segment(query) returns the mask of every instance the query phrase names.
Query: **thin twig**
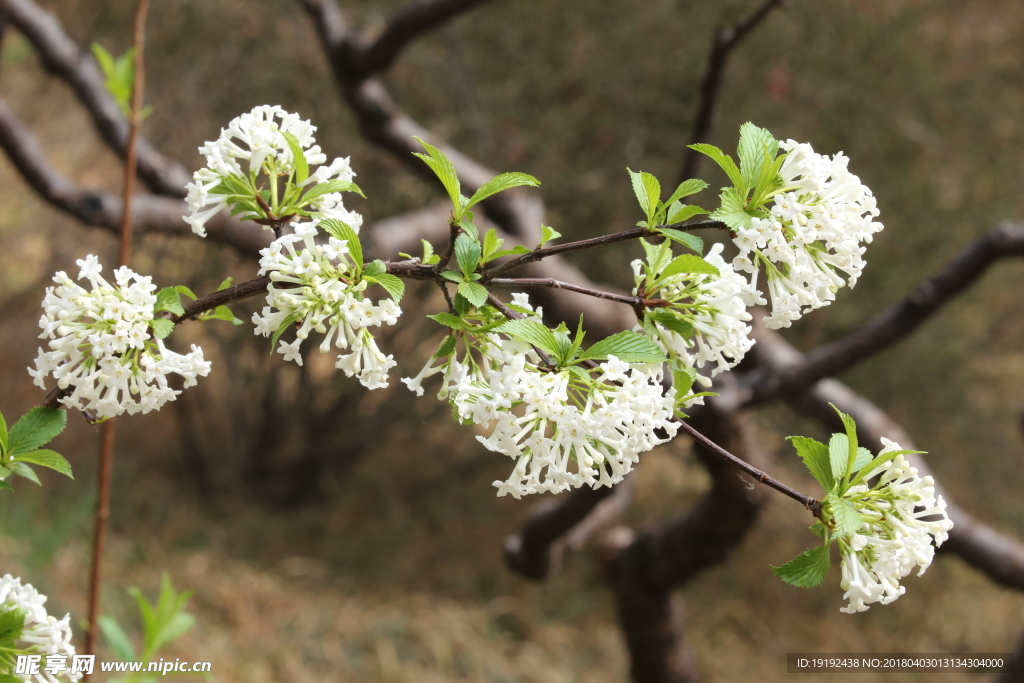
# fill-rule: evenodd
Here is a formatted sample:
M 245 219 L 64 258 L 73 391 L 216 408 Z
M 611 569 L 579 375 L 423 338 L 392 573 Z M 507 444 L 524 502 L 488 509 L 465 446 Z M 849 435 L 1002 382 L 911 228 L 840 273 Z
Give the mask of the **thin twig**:
M 670 302 L 662 299 L 649 299 L 638 296 L 625 295 L 577 285 L 550 278 L 494 278 L 488 281 L 488 286 L 501 287 L 543 287 L 571 291 L 597 298 L 613 301 L 631 306 L 635 310 L 642 311 L 643 308 L 650 308 L 670 306 Z

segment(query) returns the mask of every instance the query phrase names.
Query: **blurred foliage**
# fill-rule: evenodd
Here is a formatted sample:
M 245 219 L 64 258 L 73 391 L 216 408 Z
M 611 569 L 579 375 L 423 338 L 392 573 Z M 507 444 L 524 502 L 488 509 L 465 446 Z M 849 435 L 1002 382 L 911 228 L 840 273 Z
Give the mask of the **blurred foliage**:
M 189 325 L 171 343 L 202 342 L 216 371 L 163 413 L 121 421 L 117 456 L 110 586 L 155 585 L 160 568 L 195 590 L 196 627 L 171 654 L 213 660 L 216 680 L 291 680 L 311 675 L 351 681 L 622 681 L 626 666 L 607 593 L 585 557 L 542 587 L 516 580 L 500 564 L 500 539 L 517 528 L 531 503 L 494 499 L 489 483 L 510 465 L 484 450 L 429 397 L 414 401 L 397 380 L 388 392 L 366 392 L 311 357 L 301 369 L 268 360 L 266 343 L 242 327 Z M 834 0 L 794 0 L 750 36 L 732 57 L 711 142 L 726 147 L 746 120 L 829 153 L 842 150 L 878 198 L 886 229 L 870 247 L 865 277 L 833 305 L 806 317 L 786 335 L 803 349 L 843 335 L 889 304 L 1001 219 L 1024 220 L 1024 5 L 1008 0 Z M 626 165 L 672 181 L 679 173 L 711 30 L 749 12 L 752 2 L 605 1 L 586 5 L 522 0 L 487 4 L 411 46 L 384 80 L 411 116 L 498 171 L 518 170 L 540 178 L 550 224 L 569 240 L 619 230 L 637 220 Z M 838 571 L 819 590 L 805 592 L 779 585 L 767 568 L 802 550 L 803 511 L 779 500 L 734 559 L 687 587 L 688 642 L 708 680 L 781 680 L 786 651 L 995 652 L 1012 650 L 1024 623 L 1023 601 L 944 557 L 895 604 L 855 616 L 839 615 Z M 313 120 L 327 155 L 349 155 L 369 200 L 352 204 L 373 222 L 438 198 L 435 190 L 362 140 L 334 85 L 309 22 L 290 0 L 153 3 L 149 23 L 146 136 L 190 168 L 200 163 L 197 147 L 234 116 L 260 103 L 279 104 Z M 842 377 L 903 422 L 961 505 L 1011 534 L 1024 530 L 1024 510 L 1017 488 L 1023 451 L 1018 426 L 1024 382 L 1024 267 L 1011 261 L 999 266 L 912 337 Z M 41 398 L 24 369 L 35 355 L 37 307 L 49 275 L 90 251 L 113 257 L 111 236 L 83 229 L 37 200 L 6 163 L 0 162 L 0 248 L 6 259 L 0 274 L 0 412 L 18 414 Z M 34 129 L 55 167 L 83 183 L 117 192 L 121 171 L 66 87 L 46 75 L 23 38 L 8 30 L 3 43 L 4 97 Z M 135 265 L 160 283 L 185 282 L 197 292 L 213 291 L 224 276 L 252 278 L 254 264 L 200 240 L 145 236 L 137 246 Z M 14 510 L 1 515 L 0 565 L 51 569 L 32 583 L 52 590 L 55 609 L 84 613 L 86 543 L 58 532 L 42 553 L 9 536 Z M 701 492 L 705 478 L 679 443 L 647 455 L 630 521 L 637 524 L 679 510 Z M 72 420 L 54 447 L 69 456 L 79 479 L 16 492 L 39 524 L 85 493 L 99 436 L 81 420 Z M 127 49 L 133 3 L 104 0 L 76 3 L 47 2 L 83 47 L 99 41 L 117 55 Z M 440 331 L 408 314 L 383 346 L 403 359 L 406 375 L 418 369 Z M 773 406 L 760 412 L 768 446 L 788 458 L 785 434 L 823 435 L 820 428 Z M 613 249 L 577 261 L 592 277 L 627 287 L 632 251 Z M 400 2 L 344 2 L 349 22 L 377 29 Z M 709 204 L 725 176 L 705 163 L 702 175 L 712 186 L 693 201 Z M 784 460 L 779 477 L 809 486 L 797 463 Z M 108 589 L 106 613 L 128 614 L 121 591 Z M 411 298 L 434 302 L 433 291 L 410 290 Z

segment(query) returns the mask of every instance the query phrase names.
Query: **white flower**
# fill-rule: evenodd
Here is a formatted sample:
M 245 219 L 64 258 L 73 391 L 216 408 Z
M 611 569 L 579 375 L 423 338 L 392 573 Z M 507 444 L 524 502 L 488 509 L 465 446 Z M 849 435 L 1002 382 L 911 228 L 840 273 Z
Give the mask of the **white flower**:
M 181 393 L 169 386 L 168 375 L 174 373 L 184 377 L 184 388 L 195 385 L 197 377 L 209 375 L 210 367 L 199 347 L 193 345 L 190 353 L 182 355 L 167 349 L 163 341 L 155 338 L 152 332 L 156 288 L 149 277 L 142 277 L 124 266 L 115 271 L 116 285 L 111 285 L 101 275 L 102 267 L 94 255 L 77 262 L 81 268 L 79 279 L 88 280 L 91 288 L 87 290 L 73 281 L 62 270 L 53 277 L 58 286 L 48 288 L 43 303 L 44 313 L 40 321 L 41 337 L 50 339 L 48 352 L 40 347 L 34 368 L 28 368 L 37 386 L 45 389 L 45 378 L 52 376 L 61 390 L 73 389 L 60 401 L 66 405 L 95 412 L 99 418 L 108 418 L 127 412 L 131 414 L 158 409 Z
M 841 541 L 842 561 L 842 587 L 849 602 L 841 611 L 851 613 L 867 610 L 872 602 L 887 604 L 904 594 L 905 588 L 898 583 L 916 567 L 919 575 L 924 573 L 934 557 L 934 549 L 945 541 L 953 524 L 946 512 L 946 502 L 935 493 L 932 476 L 920 477 L 917 470 L 906 462 L 901 454 L 866 475 L 865 481 L 881 475 L 875 486 L 869 490 L 865 484 L 850 488 L 845 497 L 855 504 L 864 522 L 862 530 Z M 883 438 L 883 453 L 901 450 L 898 444 Z
M 189 215 L 183 218 L 197 235 L 205 236 L 205 224 L 228 203 L 227 195 L 237 191 L 223 184 L 229 177 L 244 188 L 250 200 L 254 200 L 257 189 L 270 183 L 277 183 L 280 176 L 290 178 L 296 167 L 292 149 L 286 138 L 286 133 L 295 137 L 310 174 L 304 181 L 294 184 L 305 193 L 311 192 L 308 186 L 336 181 L 351 182 L 354 176 L 348 158 L 337 158 L 327 166 L 321 166 L 328 160 L 314 139 L 315 126 L 278 106 L 261 105 L 231 121 L 216 140 L 208 142 L 198 150 L 205 156 L 206 166 L 195 173 L 192 182 L 186 186 Z M 344 209 L 341 192 L 327 192 L 314 197 L 307 209 L 320 212 L 323 218 L 339 218 L 358 232 L 363 220 L 360 214 Z M 250 210 L 242 213 L 242 218 L 262 216 Z M 256 180 L 261 173 L 269 176 L 264 180 Z
M 831 158 L 815 153 L 810 145 L 790 141 L 779 143 L 788 154 L 780 170 L 788 191 L 776 195 L 768 217 L 752 219 L 750 228 L 736 228 L 734 240 L 740 251 L 733 261 L 734 269 L 752 275 L 743 292 L 747 305 L 768 304 L 757 285 L 759 271 L 764 267 L 772 313 L 764 319 L 768 328 L 785 328 L 805 313 L 830 303 L 843 285 L 854 286 L 864 267 L 864 247 L 883 226 L 873 219 L 879 214 L 872 192 L 847 169 L 848 159 L 840 152 Z M 837 271 L 846 273 L 846 281 Z
M 44 606 L 47 597 L 41 594 L 30 584 L 22 584 L 20 579 L 7 574 L 0 578 L 0 612 L 8 612 L 14 610 L 23 610 L 26 614 L 21 636 L 16 642 L 20 644 L 19 652 L 23 653 L 44 655 L 63 655 L 69 658 L 75 654 L 75 649 L 71 642 L 70 616 L 66 615 L 60 620 L 48 615 Z M 57 679 L 40 669 L 40 673 L 32 676 L 18 675 L 19 679 L 30 683 L 53 683 Z M 60 677 L 73 682 L 81 679 L 82 673 L 63 672 Z
M 368 328 L 395 324 L 402 310 L 389 298 L 375 304 L 362 295 L 368 283 L 364 280 L 353 283 L 357 268 L 349 255 L 347 242 L 331 236 L 323 246 L 314 241 L 317 231 L 315 223 L 294 223 L 294 234 L 281 236 L 261 252 L 260 274 L 269 273 L 271 282 L 268 286 L 267 306 L 253 316 L 257 334 L 270 336 L 287 324 L 298 325 L 295 342 L 280 342 L 278 349 L 286 361 L 293 360 L 301 365 L 300 345 L 313 331 L 325 335 L 319 347 L 322 353 L 328 353 L 332 347 L 350 352 L 338 356 L 336 367 L 350 376 L 358 376 L 361 383 L 371 389 L 388 386 L 388 370 L 396 365 L 393 357 L 382 354 Z

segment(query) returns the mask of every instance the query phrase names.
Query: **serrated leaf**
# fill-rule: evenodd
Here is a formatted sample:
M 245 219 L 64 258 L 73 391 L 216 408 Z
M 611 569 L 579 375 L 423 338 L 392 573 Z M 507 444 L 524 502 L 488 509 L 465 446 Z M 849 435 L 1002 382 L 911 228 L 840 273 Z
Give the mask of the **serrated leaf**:
M 433 355 L 432 358 L 443 358 L 448 356 L 455 351 L 457 340 L 456 336 L 453 334 L 448 334 Z
M 635 195 L 649 223 L 653 221 L 659 206 L 661 194 L 660 182 L 652 174 L 644 172 L 635 172 L 627 168 Z
M 213 311 L 204 315 L 199 319 L 204 321 L 211 320 L 220 320 L 230 322 L 235 326 L 243 324 L 243 321 L 235 317 L 231 309 L 224 305 L 216 307 Z
M 850 472 L 857 472 L 871 461 L 873 457 L 870 451 L 863 447 L 858 447 L 856 451 L 856 455 L 851 467 Z
M 2 413 L 0 413 L 0 455 L 2 455 L 9 450 L 8 432 L 6 421 Z
M 233 277 L 227 277 L 221 282 L 216 291 L 222 291 L 231 287 L 233 282 Z
M 446 270 L 441 273 L 441 276 L 450 281 L 458 283 L 463 282 L 465 278 L 460 272 L 452 270 Z
M 302 148 L 294 134 L 286 131 L 280 131 L 282 135 L 285 139 L 293 156 L 293 164 L 295 172 L 295 183 L 303 183 L 309 176 L 309 167 Z
M 882 465 L 886 463 L 900 455 L 904 455 L 920 453 L 925 453 L 924 451 L 908 450 L 897 450 L 881 453 L 860 469 L 856 477 L 850 481 L 850 486 L 855 486 L 863 482 L 871 473 Z
M 33 464 L 52 469 L 73 479 L 72 469 L 67 460 L 62 456 L 54 451 L 47 449 L 40 449 L 17 455 L 14 461 Z
M 682 397 L 688 395 L 696 378 L 696 372 L 695 368 L 688 366 L 679 368 L 675 367 L 672 368 L 673 386 L 678 396 Z
M 819 520 L 809 527 L 809 530 L 815 535 L 823 539 L 827 539 L 828 535 L 828 528 Z
M 191 289 L 183 285 L 179 285 L 174 288 L 178 293 L 190 297 L 194 301 L 198 298 Z M 230 287 L 231 278 L 228 278 L 227 281 Z
M 701 257 L 689 254 L 683 254 L 674 259 L 661 271 L 659 279 L 671 277 L 680 274 L 697 274 L 720 275 L 719 270 L 713 265 L 709 263 Z
M 310 186 L 298 202 L 299 206 L 305 206 L 325 195 L 340 192 L 353 192 L 365 198 L 365 194 L 358 185 L 350 181 L 336 178 L 325 182 L 319 183 Z
M 358 270 L 361 270 L 363 259 L 363 250 L 357 233 L 352 227 L 341 221 L 336 219 L 327 219 L 319 222 L 319 227 L 323 229 L 335 238 L 346 242 L 347 244 L 349 255 Z
M 464 232 L 467 235 L 474 240 L 479 240 L 479 228 L 470 220 L 466 220 L 458 223 L 458 225 Z
M 425 316 L 441 324 L 453 329 L 460 330 L 468 329 L 467 323 L 464 322 L 461 318 L 446 312 L 436 314 L 432 314 Z
M 432 244 L 424 239 L 420 239 L 423 246 L 423 256 L 421 262 L 427 265 L 431 265 L 440 259 L 434 260 L 435 253 Z
M 809 588 L 817 586 L 821 583 L 828 571 L 830 563 L 829 550 L 827 546 L 819 546 L 808 550 L 780 567 L 770 566 L 776 575 L 785 582 L 796 587 Z
M 562 235 L 549 226 L 542 226 L 542 235 L 540 245 L 542 246 L 552 240 L 560 238 Z
M 834 477 L 831 466 L 829 447 L 818 441 L 810 438 L 799 436 L 790 436 L 789 439 L 795 448 L 798 454 L 811 474 L 819 483 L 826 492 L 831 491 L 834 484 Z
M 663 240 L 661 244 L 654 245 L 641 238 L 639 241 L 644 250 L 649 269 L 653 273 L 659 273 L 671 262 L 672 256 L 672 250 L 669 242 Z
M 491 259 L 494 259 L 506 256 L 515 255 L 521 255 L 530 253 L 532 250 L 522 245 L 517 245 L 511 249 L 501 250 L 491 255 Z
M 466 205 L 466 209 L 497 193 L 519 186 L 526 186 L 537 187 L 541 183 L 535 178 L 527 174 L 518 172 L 511 172 L 501 174 L 484 183 L 472 196 Z
M 180 300 L 180 294 L 175 287 L 168 287 L 160 290 L 157 294 L 156 301 L 154 307 L 154 311 L 167 311 L 179 316 L 184 314 L 184 309 Z
M 171 320 L 160 318 L 154 318 L 149 324 L 153 331 L 153 335 L 158 339 L 165 339 L 173 332 L 175 325 Z
M 666 330 L 678 334 L 686 339 L 692 338 L 693 330 L 692 324 L 682 319 L 669 310 L 661 309 L 645 312 L 645 316 L 657 323 Z
M 25 620 L 28 615 L 27 611 L 20 609 L 8 609 L 10 610 L 0 611 L 0 643 L 6 643 L 13 644 L 13 642 L 21 638 Z
M 773 162 L 778 152 L 778 143 L 770 132 L 747 121 L 740 128 L 740 135 L 737 153 L 739 159 L 741 175 L 746 188 L 754 187 L 761 173 L 763 166 Z
M 110 648 L 121 661 L 135 661 L 137 658 L 130 639 L 114 618 L 107 616 L 99 616 L 97 622 L 100 630 L 107 644 Z
M 857 456 L 858 446 L 856 424 L 852 417 L 840 411 L 834 405 L 830 404 L 837 413 L 844 426 L 848 442 L 848 447 L 847 460 L 845 464 L 844 477 L 853 471 L 853 464 Z
M 665 200 L 665 205 L 671 205 L 678 200 L 682 198 L 697 193 L 709 186 L 704 180 L 694 179 L 690 179 L 681 183 L 672 194 L 669 198 Z M 668 222 L 674 222 L 670 218 Z
M 66 425 L 67 417 L 66 411 L 42 407 L 37 407 L 32 409 L 14 424 L 9 433 L 7 455 L 15 456 L 36 450 L 50 441 L 62 432 Z
M 364 278 L 369 277 L 376 278 L 386 273 L 387 267 L 383 260 L 376 259 L 375 260 L 365 265 L 362 273 Z
M 556 354 L 558 349 L 558 343 L 553 332 L 543 324 L 530 320 L 517 319 L 509 321 L 496 328 L 497 331 L 522 340 L 550 354 Z
M 499 250 L 504 241 L 503 239 L 498 239 L 496 230 L 490 229 L 485 235 L 483 242 L 482 254 L 482 258 L 484 262 L 490 261 L 494 253 Z
M 863 526 L 863 520 L 855 505 L 851 501 L 831 493 L 826 497 L 832 509 L 835 524 L 834 535 L 839 536 L 848 536 L 859 532 Z
M 721 207 L 711 214 L 710 218 L 720 221 L 731 228 L 750 228 L 752 218 L 745 210 L 745 199 L 737 188 L 727 187 L 720 193 Z
M 488 293 L 487 289 L 481 285 L 471 282 L 463 282 L 458 284 L 457 290 L 459 294 L 476 307 L 480 307 L 487 301 Z
M 640 363 L 653 362 L 661 362 L 666 360 L 665 354 L 658 345 L 645 335 L 631 331 L 623 331 L 599 341 L 587 349 L 579 357 L 584 360 L 605 360 L 609 355 L 613 355 L 623 361 Z
M 583 327 L 584 321 L 583 313 L 581 314 L 579 319 L 577 328 L 570 351 L 568 355 L 568 360 L 574 359 L 578 353 L 586 334 Z
M 394 275 L 385 273 L 373 277 L 373 281 L 382 286 L 396 303 L 400 303 L 405 291 L 405 284 L 401 279 Z
M 703 252 L 703 240 L 698 236 L 685 232 L 669 228 L 661 228 L 656 231 L 699 254 Z
M 446 155 L 437 148 L 416 137 L 415 139 L 423 146 L 427 153 L 412 153 L 427 164 L 439 179 L 450 197 L 453 205 L 453 213 L 456 218 L 460 218 L 463 211 L 460 200 L 461 192 L 461 186 L 455 168 Z
M 849 461 L 850 447 L 848 437 L 844 434 L 833 434 L 830 440 L 829 445 L 830 464 L 833 475 L 836 480 L 842 479 L 845 475 Z
M 36 484 L 41 486 L 41 483 L 38 477 L 32 468 L 27 464 L 18 462 L 14 462 L 9 464 L 12 473 L 28 479 Z
M 666 220 L 666 224 L 675 224 L 683 222 L 696 215 L 709 213 L 707 210 L 695 205 L 685 205 L 678 201 L 672 203 L 669 209 Z
M 464 316 L 472 310 L 473 304 L 460 293 L 458 291 L 453 298 L 453 304 L 458 315 Z
M 468 278 L 477 268 L 481 254 L 481 246 L 478 241 L 465 234 L 461 234 L 457 237 L 454 248 L 454 251 L 458 265 L 464 276 Z
M 731 157 L 727 155 L 718 148 L 709 144 L 700 143 L 698 144 L 689 145 L 689 148 L 707 156 L 716 162 L 726 173 L 733 185 L 739 188 L 743 188 L 744 184 L 742 175 Z

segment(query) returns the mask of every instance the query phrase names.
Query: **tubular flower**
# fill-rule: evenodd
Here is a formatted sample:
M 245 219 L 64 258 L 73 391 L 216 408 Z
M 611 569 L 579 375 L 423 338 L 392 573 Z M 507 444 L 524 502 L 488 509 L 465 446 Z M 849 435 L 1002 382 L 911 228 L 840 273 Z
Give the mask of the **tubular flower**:
M 767 305 L 767 301 L 758 287 L 758 272 L 764 267 L 772 312 L 764 321 L 769 328 L 784 328 L 809 311 L 828 304 L 834 299 L 836 291 L 845 285 L 854 286 L 864 267 L 864 247 L 883 226 L 873 219 L 879 214 L 873 194 L 847 167 L 849 159 L 840 152 L 831 158 L 815 153 L 809 144 L 789 140 L 778 145 L 788 152 L 779 172 L 786 184 L 785 191 L 776 195 L 768 216 L 752 218 L 750 227 L 736 228 L 734 240 L 740 251 L 733 261 L 734 269 L 752 275 L 743 292 L 747 305 Z M 846 281 L 837 271 L 846 273 Z
M 47 597 L 41 594 L 30 584 L 22 584 L 20 579 L 7 574 L 0 578 L 0 613 L 20 610 L 26 614 L 20 636 L 16 641 L 21 647 L 11 655 L 22 654 L 54 655 L 66 657 L 66 665 L 70 667 L 70 657 L 76 654 L 75 648 L 71 643 L 70 614 L 59 620 L 49 615 L 44 607 Z M 58 679 L 40 668 L 40 673 L 29 676 L 17 674 L 17 678 L 28 683 L 55 683 Z M 83 678 L 81 673 L 72 673 L 68 670 L 61 673 L 62 678 L 74 682 Z M 0 652 L 0 671 L 5 664 L 13 664 L 13 655 L 8 663 L 5 653 Z
M 313 223 L 294 223 L 295 234 L 281 236 L 261 252 L 260 274 L 269 273 L 271 282 L 268 286 L 267 306 L 253 317 L 257 334 L 270 336 L 293 324 L 298 327 L 295 342 L 278 344 L 278 352 L 301 365 L 300 344 L 313 331 L 326 335 L 319 347 L 322 353 L 328 353 L 332 347 L 350 352 L 338 356 L 336 367 L 350 377 L 357 376 L 362 384 L 370 389 L 388 386 L 388 370 L 396 365 L 392 355 L 384 356 L 368 328 L 396 322 L 402 310 L 390 299 L 383 299 L 376 305 L 362 295 L 368 283 L 358 278 L 358 266 L 351 259 L 347 242 L 331 236 L 325 245 L 315 244 L 317 229 Z
M 946 504 L 941 495 L 936 495 L 932 476 L 920 477 L 916 468 L 909 465 L 900 454 L 865 476 L 866 480 L 881 475 L 872 489 L 863 484 L 851 488 L 844 496 L 856 506 L 864 523 L 861 531 L 839 540 L 842 557 L 842 587 L 849 602 L 841 611 L 851 613 L 867 610 L 870 603 L 888 604 L 904 593 L 906 589 L 898 583 L 917 566 L 921 576 L 932 562 L 935 548 L 945 541 L 953 524 L 946 512 Z M 900 449 L 899 445 L 883 438 L 885 446 L 881 454 Z
M 175 353 L 153 334 L 156 288 L 148 276 L 144 277 L 123 266 L 114 271 L 116 285 L 111 285 L 100 275 L 102 268 L 96 256 L 90 255 L 76 263 L 82 268 L 78 279 L 90 281 L 91 290 L 84 289 L 61 271 L 53 277 L 58 286 L 48 288 L 43 303 L 44 313 L 40 321 L 41 338 L 49 338 L 49 351 L 39 350 L 34 369 L 28 368 L 38 387 L 45 388 L 44 378 L 52 375 L 60 389 L 74 388 L 61 402 L 67 405 L 95 412 L 99 418 L 109 418 L 127 412 L 131 414 L 158 409 L 181 393 L 169 386 L 168 375 L 174 373 L 184 377 L 184 388 L 195 385 L 196 378 L 210 373 L 210 363 L 204 360 L 202 349 L 194 344 L 189 354 Z

